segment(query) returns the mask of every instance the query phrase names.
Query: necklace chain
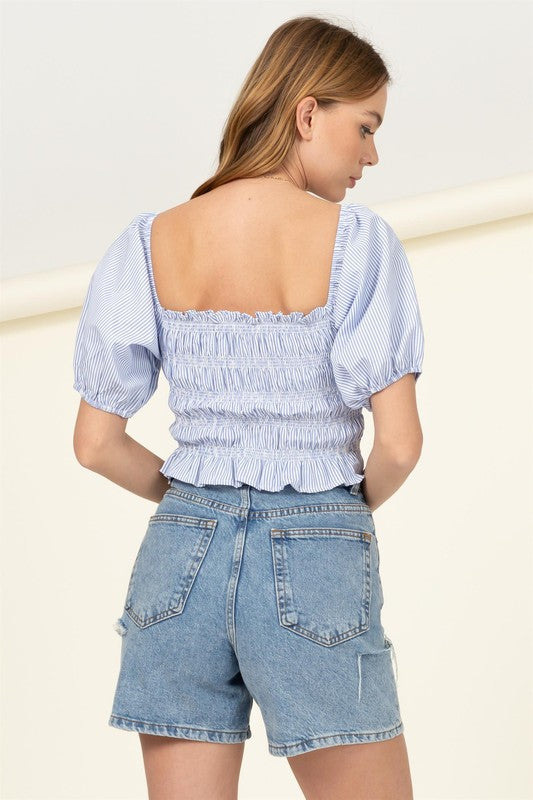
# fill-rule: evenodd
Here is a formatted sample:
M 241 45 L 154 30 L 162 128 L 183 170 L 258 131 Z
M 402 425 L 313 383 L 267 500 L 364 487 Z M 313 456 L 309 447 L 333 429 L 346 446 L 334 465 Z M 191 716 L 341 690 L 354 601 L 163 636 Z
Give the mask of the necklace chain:
M 276 180 L 280 180 L 288 182 L 293 183 L 293 181 L 278 176 L 268 175 L 267 176 L 266 174 L 259 177 L 274 179 Z

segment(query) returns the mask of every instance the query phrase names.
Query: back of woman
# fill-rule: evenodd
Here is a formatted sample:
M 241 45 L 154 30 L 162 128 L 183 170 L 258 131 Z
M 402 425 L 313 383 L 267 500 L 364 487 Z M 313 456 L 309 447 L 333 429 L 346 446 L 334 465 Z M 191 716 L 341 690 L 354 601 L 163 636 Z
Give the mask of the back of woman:
M 414 387 L 422 368 L 424 337 L 412 272 L 401 243 L 388 223 L 365 205 L 341 202 L 347 189 L 379 160 L 373 136 L 384 119 L 390 77 L 381 56 L 354 33 L 317 17 L 299 17 L 275 30 L 248 76 L 226 124 L 217 172 L 185 202 L 163 212 L 140 211 L 111 243 L 92 276 L 80 318 L 74 351 L 74 387 L 82 396 L 73 442 L 79 463 L 157 504 L 133 565 L 122 614 L 115 627 L 122 640 L 121 665 L 109 725 L 140 734 L 150 797 L 235 798 L 253 699 L 262 711 L 271 755 L 286 756 L 306 798 L 411 798 L 412 790 L 397 690 L 395 650 L 380 621 L 383 599 L 374 511 L 403 484 L 419 458 L 422 440 Z M 161 370 L 168 381 L 174 449 L 164 461 L 125 434 L 127 422 L 155 394 Z M 374 445 L 365 466 L 359 448 L 364 429 L 363 408 L 374 415 Z

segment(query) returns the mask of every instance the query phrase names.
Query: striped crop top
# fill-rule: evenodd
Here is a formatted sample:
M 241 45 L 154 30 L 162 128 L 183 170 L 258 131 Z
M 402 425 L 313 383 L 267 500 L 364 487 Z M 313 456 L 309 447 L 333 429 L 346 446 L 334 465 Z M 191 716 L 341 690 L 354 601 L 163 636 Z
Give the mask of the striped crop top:
M 233 310 L 170 310 L 162 307 L 157 296 L 151 263 L 150 234 L 155 212 L 139 213 L 107 249 L 92 275 L 83 304 L 74 347 L 74 389 L 92 406 L 128 419 L 147 403 L 157 388 L 161 367 L 169 385 L 169 406 L 175 418 L 169 428 L 176 445 L 160 469 L 163 474 L 195 485 L 224 484 L 239 487 L 246 483 L 260 490 L 277 491 L 289 484 L 299 492 L 316 492 L 361 482 L 365 473 L 359 445 L 364 430 L 363 408 L 371 412 L 370 397 L 407 373 L 421 374 L 424 345 L 422 323 L 411 269 L 401 242 L 389 224 L 375 212 L 360 204 L 341 204 L 332 262 L 327 303 L 307 313 L 259 311 L 255 315 Z

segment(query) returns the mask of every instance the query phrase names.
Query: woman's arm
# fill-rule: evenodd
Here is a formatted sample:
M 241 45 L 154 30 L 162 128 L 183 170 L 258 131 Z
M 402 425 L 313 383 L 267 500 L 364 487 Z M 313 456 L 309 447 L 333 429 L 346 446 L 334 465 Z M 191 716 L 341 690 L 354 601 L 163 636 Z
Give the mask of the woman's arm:
M 82 399 L 74 432 L 74 450 L 77 460 L 82 466 L 103 476 L 122 487 L 146 499 L 159 503 L 169 487 L 168 479 L 159 471 L 164 461 L 132 438 L 125 431 L 128 420 L 117 415 L 92 407 Z
M 381 505 L 395 493 L 405 481 L 418 460 L 418 456 L 402 457 L 394 451 L 375 443 L 368 457 L 365 465 L 364 478 L 361 485 L 361 489 L 366 502 L 372 512 Z
M 371 395 L 371 403 L 374 425 L 374 442 L 365 467 L 365 477 L 361 487 L 367 503 L 372 511 L 381 505 L 400 488 L 420 458 L 423 442 L 423 434 L 417 408 L 414 373 L 408 373 L 382 390 Z

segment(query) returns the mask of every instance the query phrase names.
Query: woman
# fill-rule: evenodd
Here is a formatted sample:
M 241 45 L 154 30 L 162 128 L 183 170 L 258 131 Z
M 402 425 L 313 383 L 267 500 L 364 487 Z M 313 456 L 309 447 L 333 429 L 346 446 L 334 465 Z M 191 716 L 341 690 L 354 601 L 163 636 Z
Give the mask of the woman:
M 408 800 L 413 794 L 397 693 L 394 649 L 381 624 L 383 597 L 373 512 L 402 485 L 420 457 L 422 437 L 414 386 L 421 372 L 424 339 L 413 278 L 402 245 L 388 223 L 362 204 L 338 204 L 366 167 L 379 162 L 374 137 L 384 118 L 390 76 L 380 55 L 355 33 L 319 17 L 303 16 L 282 24 L 270 37 L 249 74 L 226 123 L 217 172 L 185 202 L 162 213 L 139 213 L 110 246 L 93 274 L 81 314 L 74 355 L 75 387 L 82 395 L 73 441 L 78 462 L 134 493 L 158 503 L 135 560 L 117 632 L 122 636 L 121 667 L 109 725 L 139 733 L 151 800 L 173 797 L 235 799 L 253 698 L 262 710 L 271 755 L 286 757 L 306 798 Z M 164 462 L 125 433 L 126 423 L 154 394 L 161 367 L 170 384 L 169 403 L 177 418 L 170 429 L 179 446 Z M 364 470 L 359 447 L 363 429 L 363 407 L 374 414 L 375 441 Z

